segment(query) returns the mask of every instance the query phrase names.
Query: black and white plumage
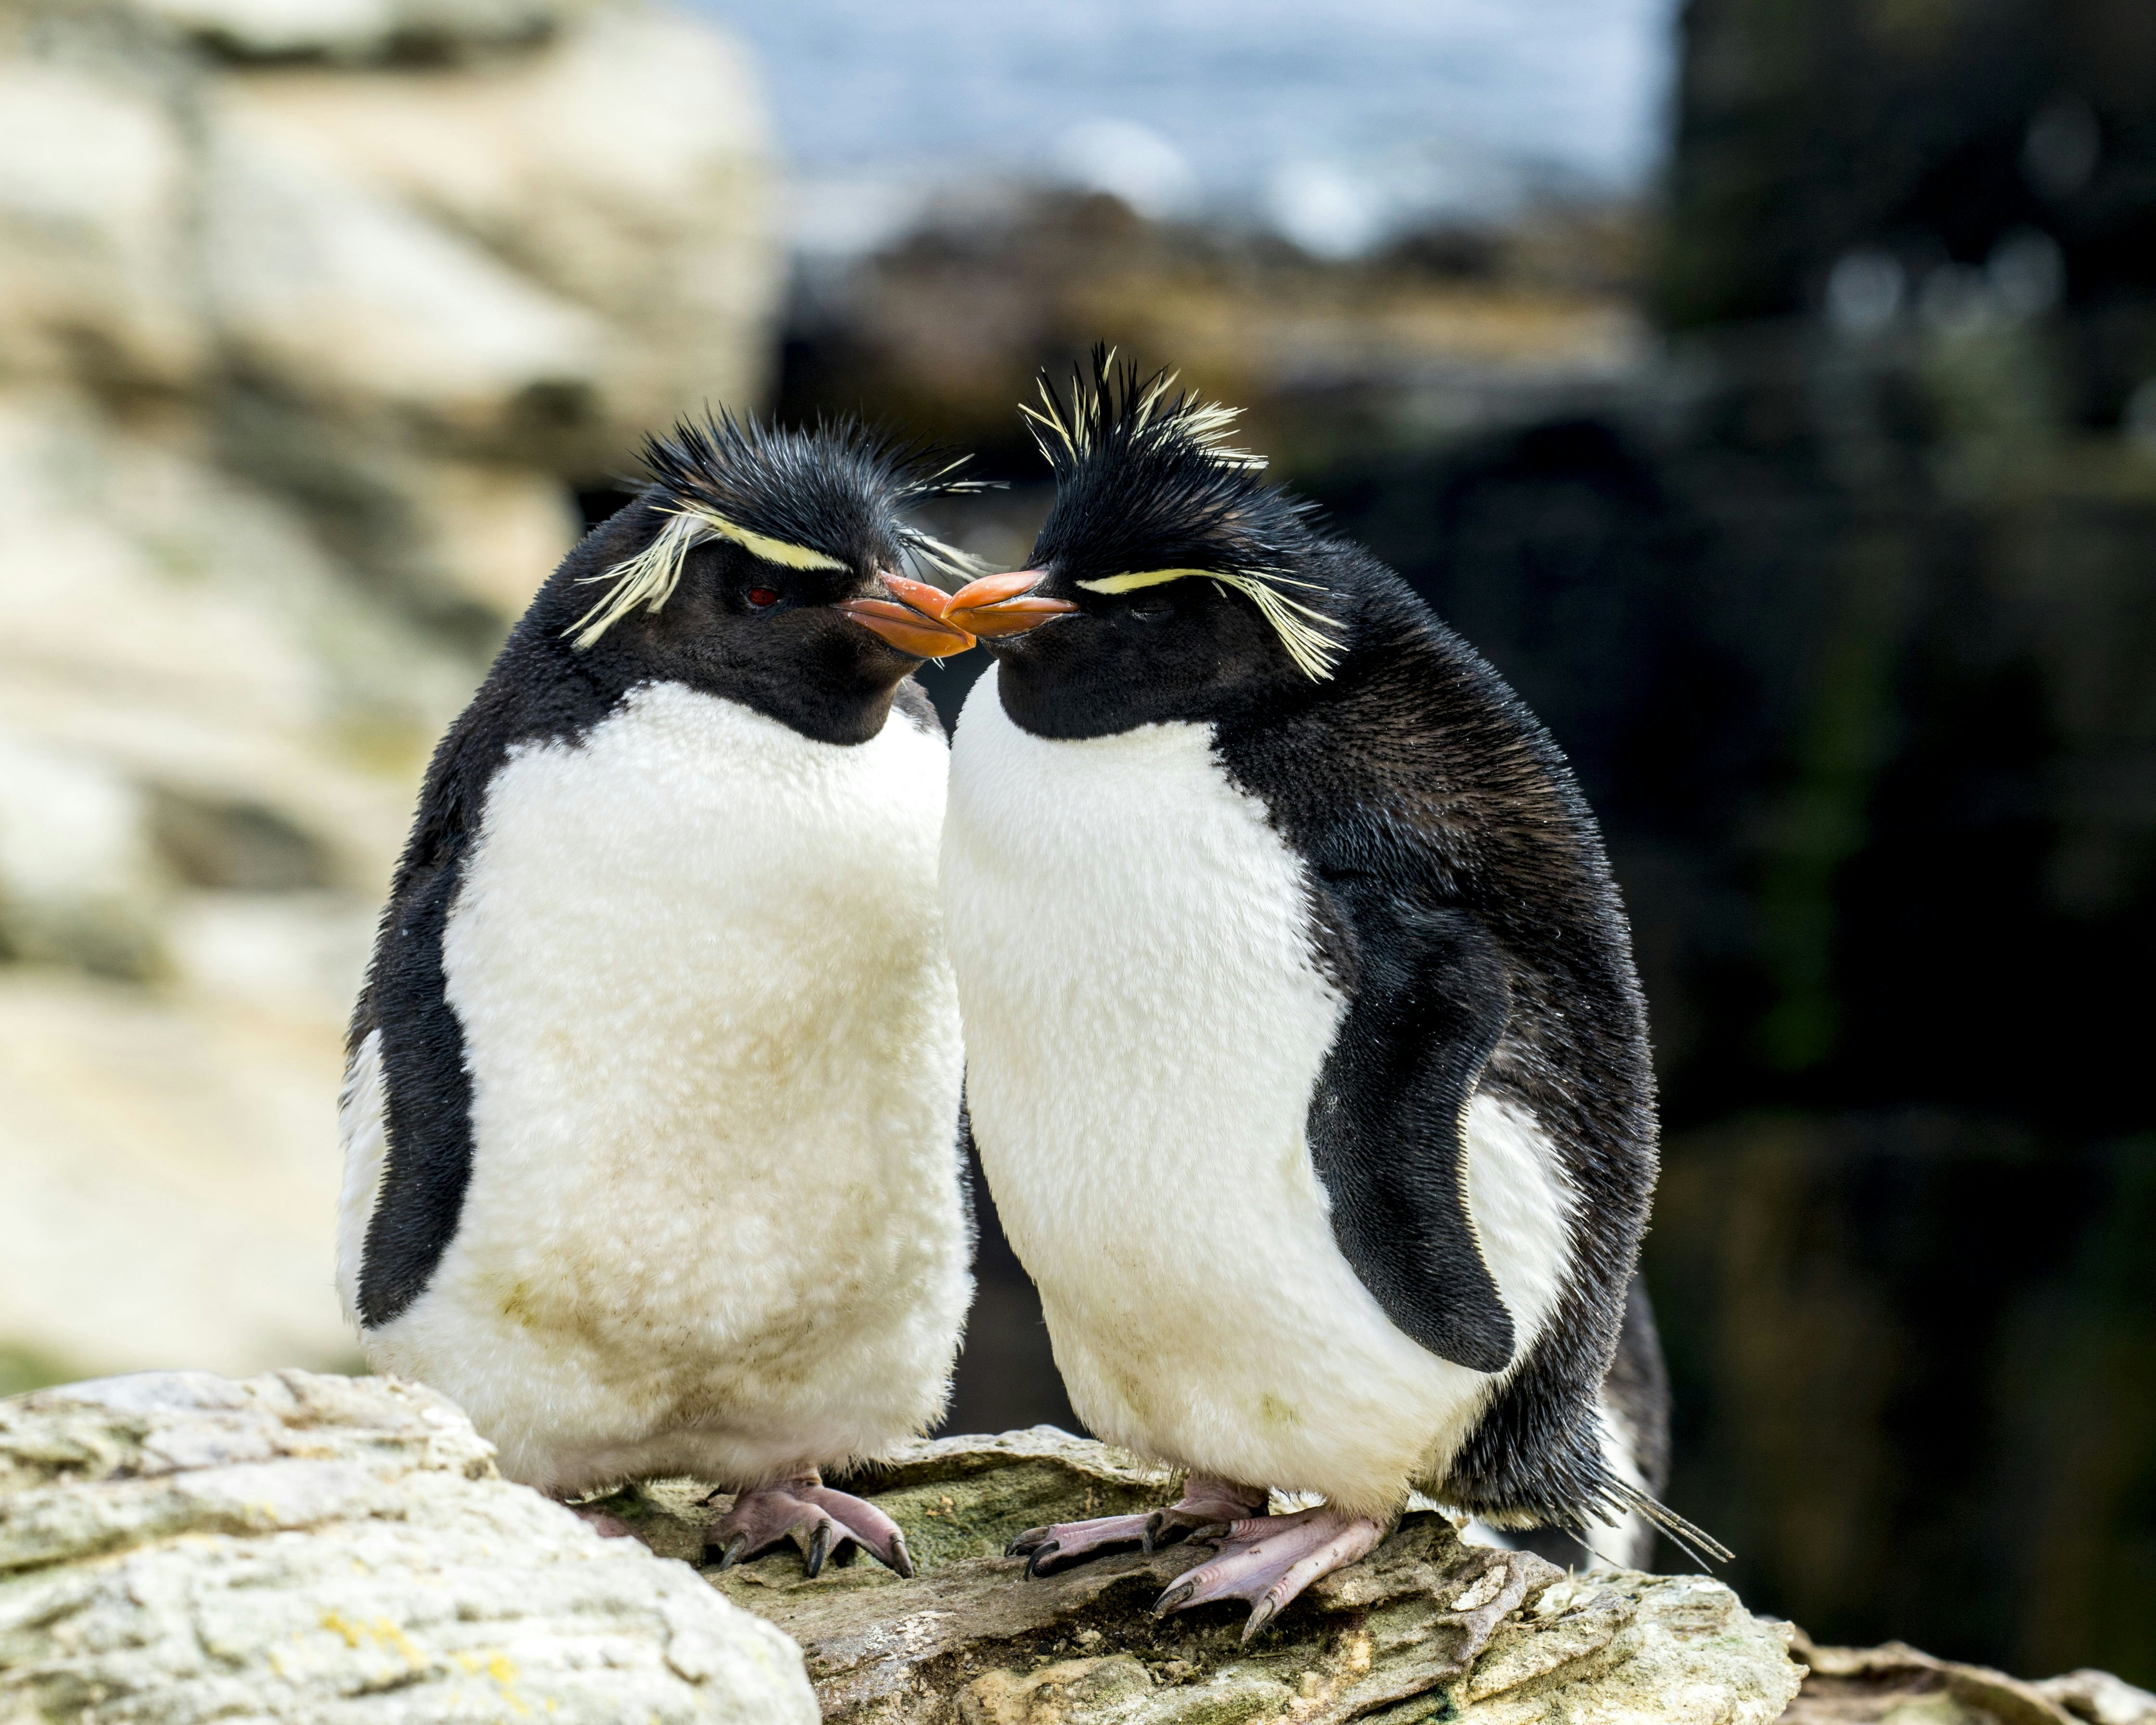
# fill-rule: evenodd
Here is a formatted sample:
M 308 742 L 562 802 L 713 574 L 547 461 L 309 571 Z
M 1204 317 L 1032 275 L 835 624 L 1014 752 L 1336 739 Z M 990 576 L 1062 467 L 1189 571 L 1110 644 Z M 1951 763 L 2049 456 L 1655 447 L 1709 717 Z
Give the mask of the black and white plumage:
M 1166 1526 L 1234 1521 L 1230 1548 L 1163 1604 L 1245 1597 L 1258 1625 L 1313 1575 L 1360 1553 L 1417 1488 L 1498 1527 L 1596 1527 L 1640 1516 L 1681 1527 L 1654 1499 L 1601 1400 L 1657 1168 L 1645 1021 L 1623 912 L 1594 824 L 1554 745 L 1495 674 L 1367 552 L 1318 533 L 1305 510 L 1220 442 L 1225 414 L 1096 357 L 1093 375 L 1036 415 L 1059 490 L 1028 570 L 962 588 L 947 614 L 996 651 L 957 729 L 944 850 L 945 916 L 967 1021 L 972 1126 L 1005 1230 L 1036 1281 L 1073 1407 L 1099 1435 L 1192 1470 L 1195 1504 Z M 1298 1532 L 1255 1522 L 1266 1487 L 1323 1495 L 1329 1507 Z M 1072 1556 L 1135 1527 L 1080 1523 L 1029 1536 L 1037 1562 Z
M 970 644 L 933 619 L 941 597 L 891 572 L 924 547 L 898 512 L 951 482 L 910 454 L 845 425 L 791 434 L 719 418 L 650 444 L 651 485 L 582 542 L 543 587 L 432 762 L 353 1023 L 342 1122 L 347 1163 L 339 1238 L 340 1286 L 372 1364 L 438 1387 L 465 1406 L 511 1477 L 566 1497 L 655 1474 L 687 1474 L 767 1491 L 726 1533 L 762 1544 L 809 1519 L 825 1544 L 851 1533 L 904 1568 L 895 1528 L 829 1522 L 814 1469 L 919 1433 L 938 1417 L 971 1285 L 957 1129 L 963 1051 L 934 886 L 947 756 L 941 726 L 909 673 L 924 655 Z

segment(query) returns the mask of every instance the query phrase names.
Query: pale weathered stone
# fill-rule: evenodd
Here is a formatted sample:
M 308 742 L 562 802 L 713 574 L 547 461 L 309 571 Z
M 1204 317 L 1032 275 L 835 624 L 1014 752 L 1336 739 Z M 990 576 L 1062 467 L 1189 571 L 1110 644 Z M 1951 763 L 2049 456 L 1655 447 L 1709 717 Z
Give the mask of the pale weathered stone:
M 170 59 L 154 42 L 136 42 L 136 62 L 116 61 L 111 45 L 88 18 L 0 13 L 0 377 L 64 377 L 87 369 L 101 381 L 175 389 L 198 383 L 213 350 L 194 261 L 187 116 L 172 86 Z
M 219 105 L 265 146 L 405 202 L 552 293 L 603 318 L 610 341 L 593 383 L 592 423 L 552 427 L 562 446 L 595 474 L 624 462 L 642 431 L 710 402 L 746 402 L 762 394 L 770 357 L 766 336 L 782 267 L 768 207 L 767 121 L 749 68 L 732 43 L 690 19 L 656 8 L 603 8 L 581 18 L 532 54 L 442 70 L 387 71 L 362 79 L 313 68 L 255 72 L 220 84 Z
M 1157 1506 L 1173 1481 L 1134 1457 L 1042 1427 L 1030 1431 L 912 1445 L 858 1482 L 902 1524 L 921 1575 L 904 1582 L 865 1560 L 808 1581 L 791 1550 L 711 1577 L 728 1597 L 769 1618 L 801 1643 L 827 1720 L 1010 1725 L 1217 1725 L 1250 1718 L 1307 1722 L 1440 1717 L 1483 1725 L 1555 1725 L 1572 1720 L 1688 1725 L 1763 1725 L 1781 1714 L 1802 1674 L 1788 1653 L 1789 1626 L 1755 1618 L 1718 1582 L 1609 1571 L 1568 1577 L 1536 1557 L 1465 1544 L 1441 1515 L 1412 1514 L 1368 1560 L 1318 1583 L 1246 1648 L 1239 1640 L 1245 1609 L 1224 1604 L 1155 1620 L 1148 1608 L 1167 1583 L 1208 1553 L 1190 1546 L 1109 1558 L 1029 1582 L 1022 1560 L 1000 1556 L 1009 1538 L 1032 1524 Z M 688 1481 L 644 1486 L 609 1502 L 654 1549 L 691 1558 L 701 1555 L 701 1527 L 723 1507 Z
M 490 1450 L 453 1405 L 418 1386 L 288 1372 L 240 1383 L 195 1373 L 157 1373 L 85 1384 L 0 1403 L 0 1720 L 188 1722 L 237 1716 L 332 1724 L 444 1720 L 729 1721 L 745 1725 L 807 1725 L 817 1717 L 796 1649 L 782 1635 L 718 1598 L 683 1566 L 656 1559 L 632 1541 L 604 1541 L 569 1512 L 495 1475 Z
M 2108 1672 L 2085 1668 L 2031 1684 L 2037 1692 L 2090 1725 L 2156 1725 L 2156 1695 L 2128 1683 Z
M 150 844 L 146 802 L 137 788 L 101 761 L 42 746 L 0 725 L 0 956 L 35 962 L 71 963 L 110 975 L 140 975 L 156 968 L 162 913 L 170 893 Z
M 1788 1717 L 1791 1725 L 2156 1725 L 2156 1697 L 2106 1671 L 2084 1670 L 2038 1681 L 2022 1681 L 1995 1670 L 1943 1660 L 1897 1641 L 1871 1649 L 1817 1645 L 1799 1631 L 1794 1645 L 1810 1672 Z
M 254 136 L 243 121 L 218 126 L 205 191 L 208 283 L 219 324 L 239 362 L 324 413 L 407 419 L 470 447 L 513 453 L 528 439 L 531 420 L 580 412 L 595 389 L 606 335 L 598 321 L 418 213 L 321 164 Z

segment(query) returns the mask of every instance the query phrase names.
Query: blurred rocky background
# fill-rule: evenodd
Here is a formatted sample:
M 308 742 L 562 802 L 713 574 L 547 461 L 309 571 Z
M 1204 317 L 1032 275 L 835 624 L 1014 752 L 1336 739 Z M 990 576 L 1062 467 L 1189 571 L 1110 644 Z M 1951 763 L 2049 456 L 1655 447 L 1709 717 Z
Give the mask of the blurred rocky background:
M 562 0 L 9 0 L 0 9 L 0 1386 L 154 1363 L 237 1370 L 356 1359 L 326 1274 L 337 1172 L 331 1122 L 345 1019 L 424 759 L 516 614 L 579 531 L 575 494 L 623 468 L 642 429 L 706 399 L 753 403 L 766 388 L 779 275 L 762 87 L 730 35 L 657 7 Z
M 799 417 L 860 409 L 973 449 L 1009 490 L 950 510 L 942 531 L 1015 565 L 1047 501 L 1011 404 L 1099 337 L 1250 408 L 1250 440 L 1416 583 L 1549 722 L 1603 816 L 1635 921 L 1664 1081 L 1667 1168 L 1648 1260 L 1678 1393 L 1676 1503 L 1735 1546 L 1743 1597 L 1832 1641 L 1907 1640 L 2029 1674 L 2095 1665 L 2156 1682 L 2156 1132 L 2143 1076 L 2156 897 L 2156 18 L 2143 0 L 1757 0 L 1298 9 L 1122 1 L 1006 13 L 963 0 L 717 7 L 762 72 L 710 25 L 654 11 L 486 0 L 267 0 L 41 13 L 9 0 L 0 81 L 0 1358 L 18 1383 L 141 1363 L 249 1370 L 347 1358 L 326 1276 L 337 1030 L 424 751 L 578 521 L 604 514 L 636 429 L 706 398 Z M 978 1303 L 949 1429 L 1070 1422 L 1029 1290 L 987 1211 Z M 947 712 L 979 667 L 963 659 L 929 675 Z

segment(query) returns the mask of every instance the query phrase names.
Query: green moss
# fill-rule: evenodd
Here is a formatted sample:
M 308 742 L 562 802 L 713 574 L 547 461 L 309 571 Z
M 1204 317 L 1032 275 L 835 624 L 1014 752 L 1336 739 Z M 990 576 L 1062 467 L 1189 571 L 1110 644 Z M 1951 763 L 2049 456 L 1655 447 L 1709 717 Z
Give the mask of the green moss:
M 50 1354 L 30 1346 L 16 1343 L 0 1343 L 0 1397 L 12 1396 L 58 1384 L 78 1380 L 87 1374 Z

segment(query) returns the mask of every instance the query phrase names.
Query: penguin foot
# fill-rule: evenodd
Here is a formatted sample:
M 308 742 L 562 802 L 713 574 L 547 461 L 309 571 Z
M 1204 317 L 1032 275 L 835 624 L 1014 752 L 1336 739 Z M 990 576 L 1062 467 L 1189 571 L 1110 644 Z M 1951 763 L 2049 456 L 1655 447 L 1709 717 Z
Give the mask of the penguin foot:
M 1200 1529 L 1263 1513 L 1267 1494 L 1199 1474 L 1188 1477 L 1181 1499 L 1173 1505 L 1143 1514 L 1123 1515 L 1029 1529 L 1009 1543 L 1004 1555 L 1028 1557 L 1028 1579 L 1122 1545 L 1139 1544 L 1147 1553 Z
M 571 1503 L 565 1506 L 603 1538 L 634 1538 L 633 1531 L 628 1524 L 619 1518 L 591 1505 Z
M 718 1568 L 729 1568 L 789 1538 L 803 1552 L 807 1575 L 817 1577 L 828 1560 L 842 1568 L 852 1563 L 857 1548 L 866 1549 L 887 1568 L 908 1579 L 915 1574 L 901 1529 L 886 1514 L 870 1502 L 823 1486 L 819 1476 L 813 1472 L 787 1481 L 749 1488 L 738 1494 L 732 1508 L 705 1532 L 705 1550 L 719 1553 Z
M 1312 1581 L 1359 1559 L 1371 1550 L 1385 1532 L 1385 1522 L 1323 1507 L 1289 1515 L 1255 1517 L 1199 1531 L 1195 1538 L 1214 1539 L 1219 1555 L 1187 1572 L 1163 1593 L 1152 1609 L 1158 1616 L 1225 1599 L 1247 1599 L 1252 1607 L 1240 1638 L 1246 1644 Z

